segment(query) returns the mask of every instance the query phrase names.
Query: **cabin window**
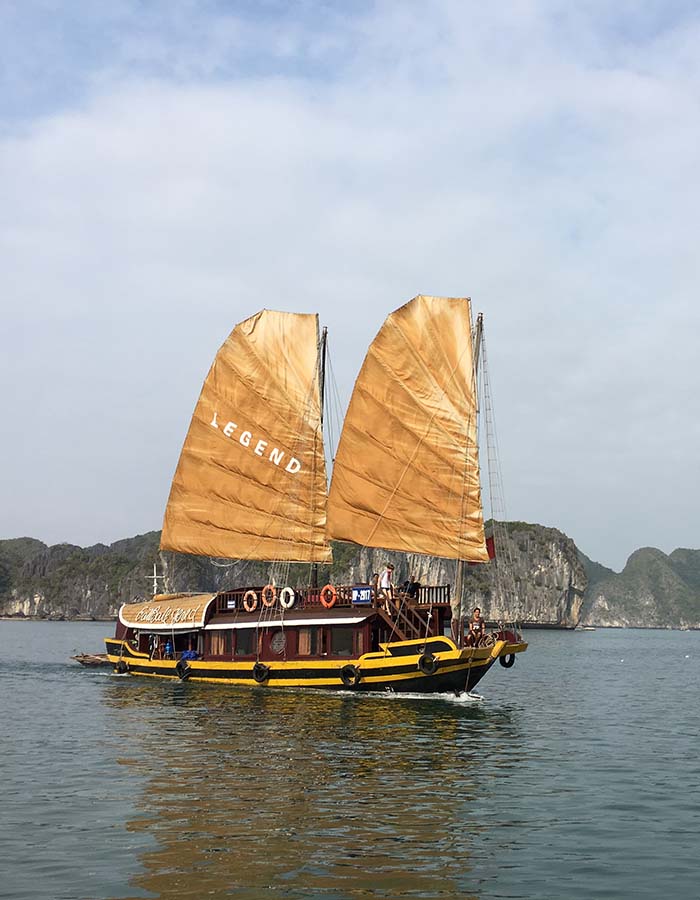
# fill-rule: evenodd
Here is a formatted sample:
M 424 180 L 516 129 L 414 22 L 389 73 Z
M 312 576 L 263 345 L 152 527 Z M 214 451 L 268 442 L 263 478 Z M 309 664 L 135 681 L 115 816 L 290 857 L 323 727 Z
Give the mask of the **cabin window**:
M 322 637 L 322 631 L 317 627 L 299 628 L 298 647 L 298 655 L 303 656 L 310 656 L 317 655 L 322 652 L 319 638 Z
M 333 627 L 331 630 L 331 654 L 339 656 L 345 656 L 349 657 L 353 655 L 353 644 L 354 630 L 349 627 Z
M 252 655 L 255 651 L 255 636 L 256 630 L 251 627 L 246 629 L 241 629 L 236 631 L 236 645 L 235 652 L 236 656 Z
M 209 637 L 209 653 L 214 656 L 221 656 L 230 657 L 232 649 L 232 632 L 228 630 L 210 632 Z

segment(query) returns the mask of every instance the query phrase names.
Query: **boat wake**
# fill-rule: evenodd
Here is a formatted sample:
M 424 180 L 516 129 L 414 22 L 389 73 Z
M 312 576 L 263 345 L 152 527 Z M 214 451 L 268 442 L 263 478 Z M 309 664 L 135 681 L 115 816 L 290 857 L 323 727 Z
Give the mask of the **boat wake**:
M 481 695 L 471 692 L 466 692 L 456 696 L 455 695 L 449 696 L 445 698 L 458 703 L 475 703 L 484 702 L 485 698 Z
M 435 692 L 429 693 L 411 692 L 375 691 L 367 692 L 340 691 L 339 694 L 365 699 L 386 699 L 427 701 L 432 702 L 436 700 L 463 705 L 485 702 L 485 698 L 473 692 L 463 692 L 457 695 L 453 692 Z

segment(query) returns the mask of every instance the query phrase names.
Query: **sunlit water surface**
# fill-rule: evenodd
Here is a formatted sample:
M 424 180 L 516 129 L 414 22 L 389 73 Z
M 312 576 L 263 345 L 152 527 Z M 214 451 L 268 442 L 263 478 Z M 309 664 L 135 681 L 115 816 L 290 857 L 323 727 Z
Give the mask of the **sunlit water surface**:
M 700 633 L 651 631 L 527 632 L 530 648 L 509 671 L 496 666 L 477 688 L 483 700 L 289 692 L 165 682 L 84 669 L 67 658 L 76 650 L 98 651 L 110 626 L 98 623 L 0 623 L 0 677 L 2 804 L 0 823 L 0 896 L 19 900 L 100 900 L 143 897 L 174 898 L 468 898 L 553 898 L 698 898 L 700 894 Z

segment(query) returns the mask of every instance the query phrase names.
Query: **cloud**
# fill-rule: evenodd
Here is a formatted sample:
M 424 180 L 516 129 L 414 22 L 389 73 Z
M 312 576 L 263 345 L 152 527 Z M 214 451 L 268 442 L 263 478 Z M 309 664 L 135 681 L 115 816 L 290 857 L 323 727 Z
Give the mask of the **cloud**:
M 144 16 L 140 6 L 124 2 L 83 21 L 38 22 L 42 7 L 32 3 L 20 29 L 27 46 L 53 48 L 47 71 L 62 75 L 52 91 L 30 63 L 7 67 L 27 103 L 24 116 L 13 106 L 4 120 L 0 167 L 5 196 L 0 213 L 6 350 L 0 363 L 11 439 L 5 449 L 2 532 L 87 543 L 158 527 L 172 471 L 203 376 L 232 325 L 263 306 L 319 312 L 329 327 L 340 393 L 346 400 L 366 347 L 386 314 L 416 293 L 470 294 L 487 316 L 487 336 L 510 516 L 562 526 L 588 554 L 616 566 L 640 544 L 697 545 L 694 400 L 700 386 L 695 362 L 697 265 L 694 241 L 697 220 L 698 70 L 690 51 L 699 25 L 678 6 L 645 10 L 523 2 L 497 8 L 449 3 L 368 5 L 351 15 L 344 4 L 294 8 L 272 4 L 232 15 L 225 4 L 167 4 Z

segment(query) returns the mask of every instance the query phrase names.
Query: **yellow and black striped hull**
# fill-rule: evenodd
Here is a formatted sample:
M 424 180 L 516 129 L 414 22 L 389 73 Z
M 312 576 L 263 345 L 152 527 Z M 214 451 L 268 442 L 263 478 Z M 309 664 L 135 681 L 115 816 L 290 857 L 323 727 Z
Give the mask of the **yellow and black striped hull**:
M 390 643 L 377 652 L 369 653 L 353 659 L 344 658 L 334 659 L 323 658 L 264 661 L 243 660 L 239 661 L 202 660 L 182 661 L 153 659 L 133 649 L 129 643 L 114 639 L 106 639 L 107 654 L 116 671 L 140 676 L 186 680 L 219 684 L 335 690 L 409 692 L 429 693 L 470 691 L 499 659 L 509 667 L 517 654 L 527 649 L 526 642 L 511 643 L 501 640 L 491 647 L 459 649 L 447 638 L 428 638 L 427 640 Z

